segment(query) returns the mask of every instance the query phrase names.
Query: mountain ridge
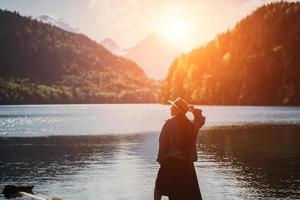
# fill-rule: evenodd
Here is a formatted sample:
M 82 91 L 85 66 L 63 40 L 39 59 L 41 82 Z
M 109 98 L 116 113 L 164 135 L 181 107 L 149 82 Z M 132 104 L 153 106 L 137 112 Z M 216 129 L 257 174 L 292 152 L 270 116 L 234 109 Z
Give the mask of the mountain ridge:
M 145 73 L 152 78 L 157 79 L 162 79 L 166 76 L 169 66 L 176 57 L 183 53 L 182 51 L 174 46 L 170 43 L 163 39 L 159 36 L 155 34 L 150 34 L 144 39 L 128 50 L 127 54 L 124 56 L 134 61 L 144 69 Z
M 16 12 L 4 11 L 0 10 L 0 24 L 2 28 L 0 35 L 0 103 L 4 104 L 37 103 L 112 103 L 135 102 L 157 102 L 159 91 L 159 83 L 151 80 L 147 77 L 142 69 L 131 60 L 114 55 L 101 45 L 82 34 L 67 32 L 59 28 L 28 17 L 23 17 Z

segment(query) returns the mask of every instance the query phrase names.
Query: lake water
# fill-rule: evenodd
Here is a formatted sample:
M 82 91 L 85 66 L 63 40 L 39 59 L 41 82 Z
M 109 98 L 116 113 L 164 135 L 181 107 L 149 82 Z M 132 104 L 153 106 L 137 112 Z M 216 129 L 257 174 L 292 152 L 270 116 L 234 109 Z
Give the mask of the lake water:
M 120 105 L 52 105 L 30 106 L 0 106 L 0 187 L 9 184 L 35 184 L 34 192 L 50 196 L 58 196 L 64 199 L 80 200 L 85 199 L 100 200 L 147 200 L 152 199 L 153 189 L 157 171 L 159 166 L 156 162 L 159 132 L 169 113 L 169 106 L 165 106 L 153 104 L 124 104 Z M 205 126 L 200 132 L 198 139 L 198 155 L 199 159 L 195 164 L 203 199 L 300 199 L 300 107 L 250 107 L 228 106 L 200 106 L 208 120 Z M 0 195 L 0 200 L 5 198 Z

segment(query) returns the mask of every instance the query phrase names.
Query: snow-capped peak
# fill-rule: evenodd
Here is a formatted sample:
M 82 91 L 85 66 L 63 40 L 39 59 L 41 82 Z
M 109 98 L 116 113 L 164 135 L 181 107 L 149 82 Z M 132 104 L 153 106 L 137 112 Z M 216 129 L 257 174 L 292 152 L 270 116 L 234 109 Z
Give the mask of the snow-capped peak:
M 36 19 L 44 23 L 50 24 L 57 27 L 69 32 L 78 33 L 80 32 L 78 28 L 74 28 L 72 27 L 61 18 L 59 19 L 55 19 L 55 18 L 48 15 L 43 15 L 36 18 Z
M 127 53 L 127 50 L 121 47 L 113 40 L 109 38 L 107 38 L 103 40 L 99 43 L 102 45 L 107 49 L 113 53 L 113 54 L 118 55 L 123 55 Z

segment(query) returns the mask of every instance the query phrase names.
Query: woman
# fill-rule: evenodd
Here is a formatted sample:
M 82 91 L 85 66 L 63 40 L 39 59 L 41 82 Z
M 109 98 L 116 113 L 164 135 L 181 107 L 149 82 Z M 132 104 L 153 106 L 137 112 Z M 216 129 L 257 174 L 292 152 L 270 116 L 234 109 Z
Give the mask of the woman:
M 159 150 L 157 160 L 160 165 L 156 181 L 154 193 L 154 200 L 160 200 L 162 195 L 164 196 L 168 196 L 170 200 L 202 200 L 201 195 L 195 170 L 193 162 L 197 161 L 196 141 L 198 130 L 205 124 L 205 117 L 203 117 L 200 109 L 195 109 L 187 104 L 182 98 L 178 97 L 175 101 L 168 101 L 172 104 L 171 111 L 171 118 L 166 121 L 161 131 L 159 139 Z M 194 122 L 190 121 L 185 115 L 190 110 L 194 116 Z

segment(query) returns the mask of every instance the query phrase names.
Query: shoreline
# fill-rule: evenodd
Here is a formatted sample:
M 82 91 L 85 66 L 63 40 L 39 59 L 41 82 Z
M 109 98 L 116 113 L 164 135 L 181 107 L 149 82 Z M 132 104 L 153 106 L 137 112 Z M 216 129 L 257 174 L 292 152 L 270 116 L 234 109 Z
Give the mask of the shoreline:
M 149 136 L 159 136 L 160 131 L 147 131 L 145 132 L 130 133 L 126 133 L 114 134 L 116 133 L 108 134 L 110 133 L 103 134 L 71 135 L 65 134 L 67 135 L 53 135 L 39 136 L 41 135 L 35 136 L 0 136 L 0 144 L 6 140 L 24 140 L 31 141 L 29 140 L 41 141 L 45 140 L 68 139 L 72 138 L 74 139 L 85 140 L 91 142 L 91 139 L 110 139 L 115 138 L 119 140 L 122 139 L 130 139 L 138 137 L 142 138 Z M 300 129 L 300 124 L 273 124 L 254 124 L 232 125 L 224 125 L 208 127 L 205 127 L 199 131 L 198 136 L 199 138 L 202 135 L 220 131 L 220 132 L 225 131 L 248 131 L 260 129 L 261 130 L 278 128 L 282 129 L 286 128 L 293 129 Z M 251 134 L 257 134 L 255 133 L 248 133 Z

